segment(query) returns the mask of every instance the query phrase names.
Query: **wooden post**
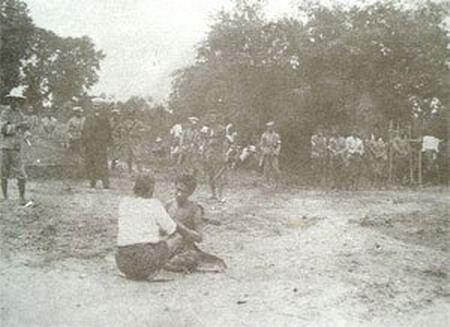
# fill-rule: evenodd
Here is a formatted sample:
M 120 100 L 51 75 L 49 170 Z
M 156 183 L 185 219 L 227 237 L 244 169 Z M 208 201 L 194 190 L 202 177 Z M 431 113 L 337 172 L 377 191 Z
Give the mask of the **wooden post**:
M 413 151 L 412 140 L 413 142 L 412 133 L 412 129 L 410 124 L 408 127 L 408 132 L 409 138 L 408 143 L 409 141 L 409 150 L 410 148 L 409 159 L 410 177 L 410 184 L 412 184 L 415 182 L 414 179 L 413 160 Z
M 421 119 L 419 131 L 419 140 L 418 163 L 418 181 L 419 185 L 422 185 L 423 180 L 422 179 L 422 152 L 423 128 L 423 117 L 421 117 Z
M 392 154 L 392 138 L 393 128 L 393 124 L 392 119 L 389 123 L 389 139 L 388 150 L 389 168 L 389 177 L 388 179 L 391 184 L 392 182 L 392 173 L 393 169 Z

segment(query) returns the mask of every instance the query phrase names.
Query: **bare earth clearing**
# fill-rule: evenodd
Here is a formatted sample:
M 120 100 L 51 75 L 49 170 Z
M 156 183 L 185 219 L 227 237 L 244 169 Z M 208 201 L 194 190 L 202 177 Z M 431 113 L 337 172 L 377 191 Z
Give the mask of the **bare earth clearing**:
M 173 280 L 158 283 L 132 282 L 119 277 L 115 268 L 114 255 L 118 199 L 132 186 L 126 178 L 113 179 L 113 190 L 91 190 L 83 184 L 54 181 L 31 182 L 29 196 L 36 202 L 34 207 L 20 209 L 14 201 L 0 203 L 1 248 L 0 265 L 0 321 L 2 326 L 382 326 L 450 326 L 450 199 L 448 188 L 433 188 L 420 190 L 345 192 L 338 193 L 314 191 L 298 188 L 271 193 L 252 183 L 250 177 L 243 182 L 232 181 L 228 192 L 228 202 L 221 206 L 207 200 L 207 187 L 201 184 L 195 198 L 205 206 L 207 216 L 213 223 L 207 225 L 204 249 L 224 257 L 229 267 L 225 274 L 204 274 L 180 275 L 164 273 L 162 277 Z M 172 185 L 162 181 L 157 184 L 156 196 L 164 200 L 171 198 Z

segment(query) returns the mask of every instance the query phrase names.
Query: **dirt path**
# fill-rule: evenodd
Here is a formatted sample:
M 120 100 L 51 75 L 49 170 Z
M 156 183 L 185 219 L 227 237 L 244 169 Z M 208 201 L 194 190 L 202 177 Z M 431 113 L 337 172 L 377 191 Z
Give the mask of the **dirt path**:
M 204 204 L 209 218 L 221 224 L 207 226 L 204 248 L 221 255 L 229 266 L 226 274 L 161 275 L 174 280 L 163 283 L 135 283 L 118 277 L 114 263 L 115 208 L 122 191 L 90 191 L 77 184 L 70 189 L 64 184 L 53 182 L 46 185 L 44 192 L 37 192 L 42 184 L 32 184 L 31 191 L 37 205 L 29 210 L 18 209 L 11 204 L 1 204 L 2 249 L 0 279 L 1 326 L 330 326 L 449 326 L 450 317 L 449 200 L 448 189 L 398 192 L 329 193 L 297 190 L 278 193 L 275 197 L 251 185 L 236 185 L 226 204 L 221 206 L 203 200 L 206 196 L 206 188 L 202 186 L 196 197 Z M 158 198 L 170 198 L 170 187 L 163 183 L 157 188 Z M 129 186 L 126 181 L 115 181 L 125 188 Z

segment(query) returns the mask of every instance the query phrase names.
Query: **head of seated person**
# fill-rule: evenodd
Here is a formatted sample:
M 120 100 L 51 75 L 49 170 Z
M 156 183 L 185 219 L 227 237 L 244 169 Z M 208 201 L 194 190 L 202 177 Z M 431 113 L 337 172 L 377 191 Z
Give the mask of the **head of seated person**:
M 140 174 L 137 176 L 133 190 L 135 196 L 138 197 L 142 198 L 146 198 L 148 199 L 153 197 L 154 189 L 156 181 L 154 175 L 149 173 L 144 173 L 146 174 Z
M 182 205 L 186 203 L 191 195 L 193 194 L 197 186 L 197 182 L 195 177 L 193 175 L 187 174 L 182 174 L 177 177 L 175 182 L 176 192 L 176 200 L 179 205 Z

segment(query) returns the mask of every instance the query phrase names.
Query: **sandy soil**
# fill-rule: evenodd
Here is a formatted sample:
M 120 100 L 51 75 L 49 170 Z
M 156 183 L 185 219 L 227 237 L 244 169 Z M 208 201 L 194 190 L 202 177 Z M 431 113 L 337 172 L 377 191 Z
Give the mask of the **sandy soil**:
M 169 281 L 156 283 L 129 281 L 118 276 L 114 261 L 117 201 L 132 187 L 127 178 L 114 178 L 112 190 L 92 190 L 80 183 L 52 181 L 30 183 L 30 197 L 36 202 L 33 207 L 21 208 L 13 201 L 0 203 L 1 248 L 0 263 L 0 324 L 4 326 L 283 326 L 450 326 L 450 320 L 450 197 L 448 188 L 409 190 L 348 192 L 336 193 L 294 188 L 271 193 L 254 184 L 252 175 L 239 183 L 231 181 L 227 203 L 221 206 L 207 200 L 207 188 L 202 184 L 194 197 L 205 206 L 207 216 L 213 223 L 207 225 L 203 248 L 224 258 L 229 267 L 224 274 L 161 274 Z M 162 180 L 157 186 L 156 196 L 164 200 L 171 198 L 171 185 Z

